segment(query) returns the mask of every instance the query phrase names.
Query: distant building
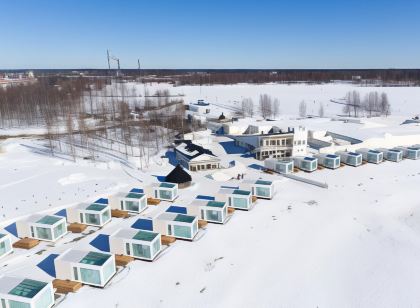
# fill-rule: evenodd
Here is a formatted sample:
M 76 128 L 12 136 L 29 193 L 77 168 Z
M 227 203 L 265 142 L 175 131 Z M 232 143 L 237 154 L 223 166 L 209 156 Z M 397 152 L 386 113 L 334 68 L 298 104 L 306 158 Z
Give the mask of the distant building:
M 216 169 L 220 168 L 220 159 L 209 150 L 200 145 L 196 144 L 189 140 L 184 140 L 175 148 L 176 158 L 181 165 L 187 169 L 191 171 L 195 171 Z
M 188 107 L 190 111 L 195 112 L 202 114 L 206 114 L 210 113 L 210 104 L 201 99 L 194 103 L 190 103 Z
M 263 131 L 259 134 L 253 134 L 256 130 L 250 126 L 248 130 L 251 134 L 247 134 L 234 136 L 230 137 L 235 140 L 235 144 L 249 150 L 259 160 L 263 160 L 270 157 L 277 158 L 287 157 L 299 155 L 305 155 L 307 150 L 307 132 L 306 128 L 300 126 L 296 128 L 289 128 L 286 130 L 282 130 L 275 126 L 272 127 L 268 130 Z

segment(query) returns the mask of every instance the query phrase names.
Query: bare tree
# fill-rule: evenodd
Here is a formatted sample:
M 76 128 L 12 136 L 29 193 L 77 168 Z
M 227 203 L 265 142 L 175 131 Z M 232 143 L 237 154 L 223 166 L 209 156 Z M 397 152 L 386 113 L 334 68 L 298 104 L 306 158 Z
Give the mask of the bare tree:
M 253 117 L 254 113 L 254 104 L 252 99 L 250 98 L 244 98 L 242 101 L 241 105 L 242 113 L 245 116 Z
M 303 118 L 304 117 L 306 117 L 307 113 L 307 105 L 305 101 L 304 100 L 300 102 L 299 107 L 299 116 Z
M 280 114 L 280 103 L 278 99 L 276 97 L 273 101 L 272 111 L 273 113 L 273 118 L 277 118 Z
M 381 95 L 380 102 L 379 107 L 380 105 L 380 112 L 382 115 L 389 116 L 391 113 L 391 106 L 389 102 L 387 94 L 384 91 Z
M 272 99 L 269 95 L 265 94 L 261 94 L 263 95 L 260 95 L 259 104 L 259 109 L 261 116 L 265 119 L 272 115 Z
M 319 117 L 323 118 L 325 116 L 325 112 L 323 103 L 321 102 L 319 106 L 319 108 L 318 113 Z

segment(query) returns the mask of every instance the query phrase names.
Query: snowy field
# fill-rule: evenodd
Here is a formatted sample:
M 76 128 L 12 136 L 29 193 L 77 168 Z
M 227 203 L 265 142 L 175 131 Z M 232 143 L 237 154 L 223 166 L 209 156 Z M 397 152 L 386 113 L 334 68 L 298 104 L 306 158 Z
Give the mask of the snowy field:
M 273 175 L 265 174 L 247 166 L 261 162 L 235 154 L 227 155 L 219 142 L 228 141 L 223 137 L 217 137 L 211 149 L 225 161 L 235 160 L 245 171 L 245 180 L 261 177 L 275 181 L 276 195 L 272 201 L 258 200 L 253 210 L 247 212 L 237 211 L 226 225 L 208 225 L 197 242 L 176 241 L 153 263 L 136 261 L 117 274 L 104 290 L 85 286 L 75 294 L 69 294 L 59 307 L 231 307 L 416 307 L 420 301 L 420 204 L 417 190 L 420 184 L 420 161 L 404 160 L 399 163 L 385 162 L 378 165 L 365 165 L 357 168 L 345 167 L 335 170 L 320 170 L 310 174 L 298 173 L 302 176 L 328 183 L 329 189 L 319 188 Z M 76 164 L 68 160 L 50 157 L 41 142 L 31 139 L 11 138 L 0 142 L 0 220 L 3 227 L 34 212 L 56 213 L 60 209 L 134 187 L 143 187 L 157 180 L 155 176 L 165 175 L 174 167 L 157 157 L 145 172 L 130 168 L 115 161 L 96 163 L 81 160 Z M 283 118 L 288 114 L 296 117 L 300 100 L 318 103 L 323 102 L 331 115 L 341 112 L 341 105 L 327 106 L 329 99 L 340 98 L 355 86 L 346 84 L 310 85 L 247 85 L 200 87 L 178 87 L 171 89 L 172 94 L 182 93 L 186 101 L 204 98 L 219 105 L 220 111 L 229 111 L 224 105 L 233 106 L 244 97 L 253 97 L 256 104 L 259 94 L 266 93 L 280 99 Z M 374 90 L 387 92 L 395 115 L 388 119 L 370 119 L 364 124 L 347 124 L 326 119 L 308 119 L 300 122 L 307 127 L 353 133 L 357 137 L 377 136 L 389 132 L 396 134 L 420 134 L 420 127 L 416 125 L 400 126 L 402 120 L 417 113 L 416 101 L 420 95 L 420 88 L 357 88 L 362 93 Z M 59 253 L 71 247 L 96 250 L 88 243 L 99 234 L 111 234 L 118 228 L 130 226 L 137 218 L 116 219 L 101 229 L 90 228 L 83 238 L 70 234 L 53 245 L 44 243 L 29 251 L 18 250 L 1 261 L 0 273 L 49 280 L 54 279 L 35 265 L 52 253 Z M 194 186 L 182 190 L 175 204 L 188 204 L 197 194 L 214 195 L 222 183 L 207 178 L 208 172 L 192 173 Z M 230 180 L 228 185 L 237 184 L 238 180 Z M 160 208 L 170 205 L 163 201 Z

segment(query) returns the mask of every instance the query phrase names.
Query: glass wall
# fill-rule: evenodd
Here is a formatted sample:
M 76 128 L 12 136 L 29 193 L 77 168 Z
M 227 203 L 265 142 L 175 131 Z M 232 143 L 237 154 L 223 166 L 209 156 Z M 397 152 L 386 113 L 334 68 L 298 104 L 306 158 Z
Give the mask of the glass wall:
M 39 238 L 47 240 L 52 240 L 52 234 L 51 229 L 47 228 L 40 227 L 36 227 L 37 234 L 38 238 Z
M 222 222 L 222 212 L 218 210 L 206 210 L 206 216 L 207 220 L 209 220 L 213 221 Z
M 57 238 L 61 236 L 61 235 L 65 233 L 65 223 L 64 223 L 57 225 L 54 229 L 54 237 Z
M 172 200 L 172 192 L 169 190 L 159 190 L 160 199 L 165 199 Z
M 102 214 L 102 223 L 103 223 L 107 222 L 110 218 L 110 211 L 108 210 L 106 211 Z
M 232 197 L 232 201 L 233 207 L 242 208 L 246 209 L 248 206 L 247 199 L 245 198 L 236 197 Z
M 0 242 L 0 256 L 4 255 L 8 250 L 7 245 L 6 247 L 6 242 L 4 241 L 2 242 Z
M 107 282 L 110 277 L 115 273 L 115 263 L 113 262 L 109 262 L 103 269 L 104 283 Z
M 192 236 L 191 229 L 189 226 L 185 226 L 175 225 L 173 226 L 174 230 L 174 235 L 180 237 L 187 238 L 191 238 Z
M 265 197 L 269 198 L 270 196 L 270 187 L 265 187 L 257 186 L 255 187 L 256 193 L 256 195 L 261 197 Z
M 94 214 L 86 213 L 85 215 L 85 219 L 87 224 L 100 225 L 100 218 L 99 214 Z
M 31 304 L 22 302 L 11 300 L 8 301 L 9 305 L 9 308 L 30 308 L 30 305 Z
M 96 284 L 97 285 L 101 285 L 100 272 L 97 270 L 88 269 L 84 268 L 80 268 L 80 270 L 81 280 L 86 283 Z
M 139 210 L 139 202 L 137 201 L 127 201 L 129 200 L 125 201 L 126 210 L 136 212 L 140 211 Z
M 149 246 L 140 244 L 132 244 L 133 250 L 133 255 L 137 257 L 149 258 L 150 260 L 151 256 L 151 251 Z
M 159 252 L 161 248 L 161 244 L 160 240 L 156 240 L 153 244 L 153 255 L 154 255 Z

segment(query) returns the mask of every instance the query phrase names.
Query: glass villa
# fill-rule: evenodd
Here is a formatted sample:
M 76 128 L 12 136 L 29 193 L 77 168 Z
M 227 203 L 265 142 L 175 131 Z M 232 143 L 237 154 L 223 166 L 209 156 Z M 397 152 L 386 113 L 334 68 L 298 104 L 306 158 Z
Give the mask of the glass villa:
M 153 230 L 163 235 L 172 236 L 180 239 L 193 240 L 198 232 L 198 217 L 188 215 L 169 212 L 164 212 L 157 216 L 153 220 Z
M 70 223 L 79 223 L 94 226 L 98 226 L 100 227 L 111 221 L 110 205 L 106 204 L 102 203 L 102 204 L 95 203 L 89 204 L 82 203 L 77 206 L 67 209 L 67 218 Z
M 244 181 L 244 183 L 241 187 L 246 189 L 250 188 L 253 196 L 255 196 L 259 198 L 268 199 L 272 199 L 274 192 L 274 185 L 272 181 L 257 179 L 259 180 L 248 180 Z
M 82 283 L 95 286 L 104 287 L 116 272 L 115 258 L 114 255 L 108 253 L 88 251 L 70 249 L 66 251 L 56 258 L 55 258 L 54 262 L 57 279 L 76 281 L 82 282 Z
M 381 148 L 376 150 L 381 151 L 384 153 L 384 158 L 387 160 L 395 162 L 400 162 L 403 158 L 403 151 L 396 149 L 389 149 Z
M 318 166 L 318 162 L 317 158 L 305 156 L 298 156 L 293 158 L 294 162 L 294 165 L 298 168 L 304 171 L 311 172 L 315 171 L 316 170 Z
M 318 164 L 326 168 L 333 169 L 340 167 L 340 161 L 341 163 L 340 156 L 332 154 L 320 153 L 313 156 L 318 159 Z
M 252 208 L 253 204 L 252 196 L 251 191 L 247 190 L 243 190 L 238 188 L 227 188 L 223 187 L 219 190 L 218 195 L 219 199 L 224 200 L 227 202 L 228 206 L 236 209 L 249 210 Z
M 420 147 L 411 146 L 409 147 L 397 147 L 393 149 L 401 150 L 403 153 L 403 157 L 406 158 L 416 160 L 420 158 Z
M 344 164 L 356 167 L 361 165 L 362 163 L 362 154 L 361 154 L 354 152 L 340 151 L 336 153 L 336 154 L 340 156 L 341 162 L 345 163 Z
M 67 233 L 67 229 L 66 218 L 61 216 L 53 215 L 41 215 L 37 214 L 29 217 L 28 219 L 16 222 L 17 233 L 18 237 L 22 238 L 26 237 L 45 241 L 49 241 L 54 242 L 63 237 Z
M 128 228 L 124 228 L 126 229 L 121 229 L 112 234 L 109 239 L 110 245 L 110 251 L 115 254 L 125 255 L 134 257 L 134 258 L 151 261 L 159 254 L 162 249 L 161 244 L 161 235 L 155 232 L 144 230 L 140 230 Z
M 287 174 L 292 173 L 294 168 L 294 164 L 293 160 L 289 159 L 269 158 L 264 160 L 264 164 L 265 168 L 272 170 L 279 173 Z
M 362 159 L 367 162 L 377 164 L 382 162 L 383 160 L 383 156 L 384 156 L 383 152 L 375 150 L 367 149 L 368 148 L 364 148 L 356 150 L 356 153 L 358 153 L 362 155 Z
M 54 294 L 53 287 L 51 282 L 47 282 L 23 278 L 3 276 L 0 279 L 0 300 L 2 308 L 51 308 L 54 304 Z
M 157 199 L 168 201 L 174 201 L 178 196 L 178 184 L 165 182 L 160 182 L 162 183 L 156 183 L 152 184 L 153 194 L 154 198 Z
M 147 199 L 146 195 L 142 190 L 138 189 L 133 189 L 128 193 L 119 193 L 109 198 L 111 209 L 117 209 L 130 212 L 139 213 L 145 210 L 147 206 Z
M 218 223 L 223 224 L 226 220 L 228 216 L 228 212 L 227 209 L 228 207 L 226 202 L 217 201 L 213 200 L 209 200 L 195 199 L 186 207 L 188 212 L 188 214 L 196 216 L 203 220 L 214 223 Z
M 9 254 L 13 251 L 11 240 L 11 238 L 9 234 L 0 233 L 0 258 Z

